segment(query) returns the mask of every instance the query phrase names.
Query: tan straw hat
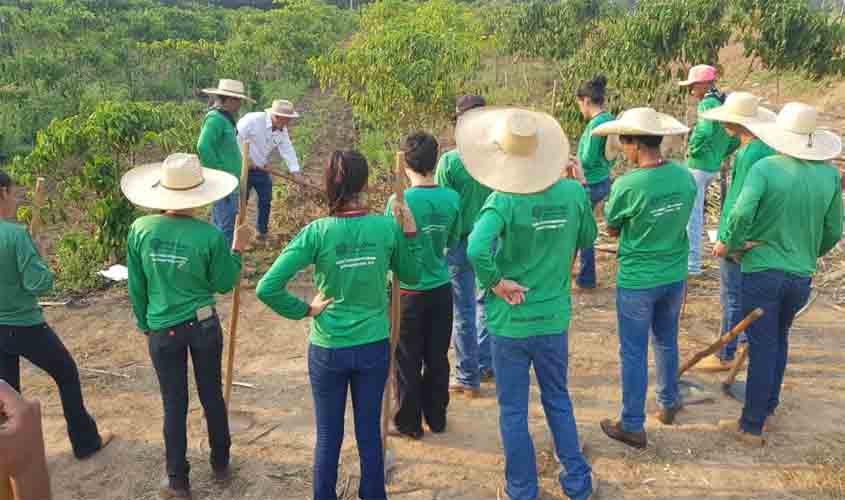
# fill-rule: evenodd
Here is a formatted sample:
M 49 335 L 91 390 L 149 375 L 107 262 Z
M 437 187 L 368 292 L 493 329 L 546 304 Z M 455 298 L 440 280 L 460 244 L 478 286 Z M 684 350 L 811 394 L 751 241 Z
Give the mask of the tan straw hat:
M 540 192 L 550 187 L 558 181 L 569 154 L 569 143 L 560 125 L 551 115 L 514 107 L 479 107 L 463 113 L 458 120 L 455 133 L 458 152 L 470 175 L 484 185 L 498 191 L 523 194 Z
M 658 112 L 651 108 L 633 108 L 623 112 L 617 119 L 603 124 L 593 130 L 592 135 L 597 136 L 622 135 L 641 135 L 660 136 L 681 135 L 689 132 L 689 128 L 672 116 Z
M 274 100 L 271 108 L 264 109 L 267 113 L 278 116 L 292 118 L 297 118 L 301 115 L 296 111 L 292 102 L 285 100 Z
M 700 118 L 721 122 L 725 122 L 747 126 L 753 123 L 770 122 L 774 121 L 777 115 L 773 112 L 765 108 L 758 106 L 761 99 L 748 92 L 734 92 L 728 96 L 723 105 L 706 111 L 700 114 Z
M 829 160 L 839 156 L 842 150 L 841 138 L 833 132 L 818 128 L 817 121 L 817 111 L 814 107 L 801 103 L 793 102 L 785 105 L 773 122 L 749 124 L 748 129 L 765 143 L 782 154 L 800 159 L 822 161 Z
M 126 197 L 134 204 L 142 207 L 163 210 L 180 210 L 200 207 L 210 204 L 227 196 L 235 190 L 238 185 L 238 179 L 229 173 L 201 167 L 199 159 L 195 154 L 175 153 L 167 157 L 163 162 L 140 166 L 129 171 L 121 178 L 121 189 Z
M 244 85 L 241 81 L 226 79 L 221 79 L 217 87 L 215 88 L 211 88 L 203 89 L 203 93 L 213 95 L 218 95 L 247 100 L 251 102 L 256 102 L 246 95 Z

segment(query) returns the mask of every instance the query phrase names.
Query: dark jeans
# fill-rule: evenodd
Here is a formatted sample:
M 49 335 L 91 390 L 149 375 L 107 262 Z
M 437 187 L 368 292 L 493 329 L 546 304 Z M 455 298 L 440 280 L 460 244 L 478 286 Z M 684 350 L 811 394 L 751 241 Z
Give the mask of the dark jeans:
M 259 234 L 264 235 L 268 234 L 268 227 L 273 191 L 273 179 L 270 173 L 257 169 L 250 169 L 248 177 L 247 199 L 249 199 L 250 193 L 254 189 L 258 197 L 257 203 L 258 207 L 257 224 L 257 230 Z
M 210 461 L 213 467 L 223 467 L 229 464 L 231 442 L 227 411 L 222 393 L 221 370 L 223 345 L 222 330 L 217 315 L 200 322 L 194 320 L 164 330 L 153 332 L 149 335 L 149 352 L 159 381 L 164 407 L 164 436 L 166 448 L 167 473 L 173 487 L 187 487 L 190 467 L 186 458 L 187 448 L 188 382 L 188 354 L 190 350 L 197 388 L 206 419 L 211 453 Z
M 449 401 L 449 384 L 450 368 L 448 355 L 451 339 L 453 313 L 451 284 L 430 290 L 403 294 L 401 298 L 401 332 L 396 354 L 397 368 L 398 406 L 394 419 L 397 429 L 408 434 L 421 433 L 423 416 L 433 432 L 442 432 L 446 426 L 446 413 Z
M 591 288 L 596 287 L 597 281 L 595 266 L 595 251 L 593 246 L 580 250 L 580 271 L 576 279 L 577 286 Z M 588 188 L 591 205 L 594 208 L 609 195 L 611 184 L 610 178 L 597 183 L 588 185 Z
M 796 314 L 806 303 L 810 294 L 811 278 L 776 270 L 742 274 L 742 307 L 746 315 L 759 306 L 765 314 L 746 329 L 749 346 L 749 362 L 745 405 L 742 413 L 741 426 L 747 432 L 760 436 L 766 418 L 774 413 L 779 404 L 781 389 L 788 357 L 788 338 L 790 329 Z
M 720 263 L 720 300 L 723 312 L 722 319 L 721 336 L 730 331 L 744 318 L 741 300 L 742 288 L 742 278 L 741 265 L 731 258 L 721 258 Z M 734 360 L 738 342 L 746 342 L 746 336 L 744 333 L 731 342 L 718 354 L 723 361 L 730 361 Z
M 390 363 L 390 348 L 388 340 L 345 348 L 325 348 L 310 344 L 309 349 L 309 374 L 314 402 L 317 427 L 317 438 L 314 461 L 313 500 L 338 500 L 336 490 L 339 457 L 344 436 L 344 422 L 347 394 L 351 388 L 354 416 L 355 434 L 358 448 L 361 473 L 359 497 L 364 500 L 386 500 L 384 464 L 381 429 L 382 401 Z
M 101 440 L 95 421 L 87 411 L 84 405 L 78 370 L 72 357 L 56 334 L 47 324 L 25 327 L 0 325 L 0 377 L 16 390 L 21 392 L 19 357 L 23 357 L 50 375 L 58 385 L 68 433 L 75 456 L 80 459 L 91 455 L 101 448 Z

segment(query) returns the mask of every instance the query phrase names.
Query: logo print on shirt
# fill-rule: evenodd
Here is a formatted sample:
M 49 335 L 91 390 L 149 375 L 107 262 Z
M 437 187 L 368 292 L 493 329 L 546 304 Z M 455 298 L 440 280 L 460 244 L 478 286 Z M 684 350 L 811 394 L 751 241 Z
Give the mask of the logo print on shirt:
M 680 211 L 683 206 L 680 193 L 671 193 L 654 198 L 649 204 L 649 215 L 656 218 L 676 212 Z
M 551 230 L 563 228 L 568 221 L 568 210 L 566 206 L 560 205 L 538 205 L 532 208 L 532 215 L 533 221 L 532 226 L 536 231 Z
M 373 243 L 365 242 L 358 245 L 351 245 L 344 243 L 338 244 L 335 248 L 335 252 L 338 259 L 336 263 L 340 269 L 346 269 L 374 265 L 377 259 L 372 253 L 377 246 Z
M 448 216 L 433 211 L 424 218 L 424 224 L 422 228 L 422 233 L 441 232 L 445 232 L 447 229 L 447 225 L 449 220 Z
M 174 264 L 179 270 L 186 265 L 189 261 L 188 257 L 183 255 L 188 252 L 189 248 L 176 241 L 170 241 L 153 238 L 150 245 L 153 251 L 150 255 L 153 263 Z

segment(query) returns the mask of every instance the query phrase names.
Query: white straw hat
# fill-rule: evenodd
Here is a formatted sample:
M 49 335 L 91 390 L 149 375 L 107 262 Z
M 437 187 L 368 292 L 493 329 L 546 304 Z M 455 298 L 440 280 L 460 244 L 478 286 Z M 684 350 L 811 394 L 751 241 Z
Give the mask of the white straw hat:
M 254 103 L 255 101 L 246 95 L 244 85 L 241 81 L 226 79 L 221 79 L 216 88 L 211 88 L 203 89 L 203 93 L 213 95 L 219 95 L 247 100 Z
M 142 207 L 163 210 L 180 210 L 200 207 L 210 204 L 227 196 L 238 187 L 238 179 L 229 173 L 201 167 L 199 159 L 196 155 L 183 153 L 173 153 L 162 162 L 140 166 L 129 171 L 121 178 L 121 190 L 131 203 Z
M 271 108 L 264 109 L 267 113 L 278 116 L 292 118 L 297 118 L 301 115 L 296 111 L 292 102 L 285 100 L 274 100 Z
M 592 135 L 597 136 L 620 135 L 643 135 L 658 136 L 681 135 L 689 132 L 689 128 L 676 119 L 669 115 L 660 113 L 653 109 L 645 107 L 641 108 L 633 108 L 625 111 L 615 120 L 602 124 L 593 130 Z
M 748 92 L 734 92 L 729 95 L 722 106 L 716 107 L 701 113 L 700 117 L 704 119 L 737 124 L 745 126 L 755 123 L 771 122 L 775 120 L 777 115 L 773 111 L 759 106 L 759 103 L 761 99 Z
M 524 194 L 544 191 L 559 180 L 569 154 L 569 144 L 560 124 L 549 114 L 512 107 L 481 107 L 467 111 L 459 117 L 455 133 L 458 152 L 470 175 L 484 185 L 498 191 Z
M 748 129 L 765 143 L 782 154 L 800 159 L 822 161 L 828 160 L 838 157 L 842 150 L 841 138 L 834 132 L 817 128 L 817 111 L 814 107 L 801 103 L 793 102 L 785 105 L 773 122 L 749 124 Z

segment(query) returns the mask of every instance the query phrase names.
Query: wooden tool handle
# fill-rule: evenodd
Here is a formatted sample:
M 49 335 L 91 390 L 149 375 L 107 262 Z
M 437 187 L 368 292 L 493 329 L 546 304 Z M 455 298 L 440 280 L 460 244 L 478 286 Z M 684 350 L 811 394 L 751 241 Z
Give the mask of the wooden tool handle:
M 46 180 L 42 177 L 37 177 L 36 184 L 34 191 L 32 209 L 32 215 L 30 223 L 30 233 L 33 240 L 34 240 L 39 251 L 43 254 L 43 249 L 38 238 L 39 235 L 43 226 L 42 209 L 44 205 L 46 188 Z
M 738 357 L 736 355 L 735 364 L 728 373 L 723 383 L 725 385 L 730 385 L 734 383 L 737 375 L 742 368 L 748 356 L 748 347 L 749 346 L 745 345 L 740 348 Z
M 736 338 L 744 331 L 755 321 L 764 315 L 764 311 L 760 308 L 756 308 L 729 332 L 705 349 L 697 353 L 680 367 L 679 372 L 679 376 L 694 366 L 704 358 L 721 350 L 726 345 Z

